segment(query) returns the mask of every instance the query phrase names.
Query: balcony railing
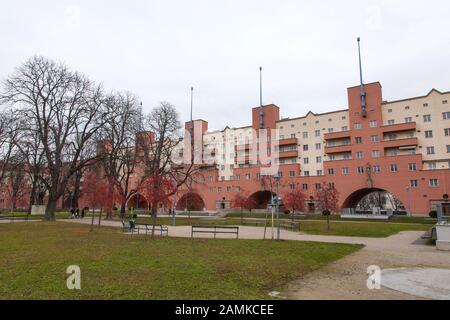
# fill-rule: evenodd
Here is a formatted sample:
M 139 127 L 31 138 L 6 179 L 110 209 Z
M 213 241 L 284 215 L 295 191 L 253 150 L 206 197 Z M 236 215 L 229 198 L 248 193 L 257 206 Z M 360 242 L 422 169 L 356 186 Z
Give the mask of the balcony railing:
M 339 139 L 350 138 L 351 136 L 351 135 L 350 131 L 339 131 L 341 132 L 328 133 L 324 135 L 324 139 L 327 140 L 335 140 Z
M 382 126 L 381 128 L 383 133 L 392 133 L 399 132 L 412 131 L 417 129 L 417 125 L 415 122 L 411 122 L 409 123 L 405 123 L 390 125 Z
M 417 146 L 418 144 L 418 138 L 406 138 L 404 139 L 383 140 L 382 143 L 382 144 L 385 149 L 392 148 L 396 148 L 413 146 Z

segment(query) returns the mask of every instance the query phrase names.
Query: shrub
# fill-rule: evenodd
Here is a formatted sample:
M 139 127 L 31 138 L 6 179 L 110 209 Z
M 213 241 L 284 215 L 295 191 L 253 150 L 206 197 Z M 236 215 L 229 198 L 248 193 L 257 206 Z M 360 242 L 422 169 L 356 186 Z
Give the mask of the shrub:
M 432 218 L 437 218 L 437 211 L 433 210 L 429 212 L 429 217 Z
M 289 215 L 291 213 L 290 210 L 286 210 L 285 209 L 284 214 Z
M 328 210 L 325 210 L 322 212 L 323 216 L 330 216 L 331 214 L 332 213 Z

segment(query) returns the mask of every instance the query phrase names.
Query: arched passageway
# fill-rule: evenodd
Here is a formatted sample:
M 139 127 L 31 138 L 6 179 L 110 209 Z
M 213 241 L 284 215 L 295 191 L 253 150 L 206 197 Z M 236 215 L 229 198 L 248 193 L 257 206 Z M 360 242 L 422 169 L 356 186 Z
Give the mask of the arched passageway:
M 273 193 L 269 191 L 259 191 L 249 196 L 255 201 L 256 205 L 256 209 L 267 209 L 271 203 L 272 198 L 272 194 L 274 198 L 275 197 L 277 196 Z
M 149 206 L 145 197 L 142 195 L 138 193 L 136 193 L 128 200 L 127 205 L 128 208 L 143 209 L 147 210 Z
M 197 193 L 193 192 L 189 192 L 187 193 L 186 193 L 177 201 L 176 210 L 181 211 L 187 210 L 190 211 L 203 211 L 205 208 L 205 203 L 201 196 Z
M 386 190 L 378 188 L 365 188 L 363 189 L 357 190 L 352 193 L 347 197 L 343 203 L 342 208 L 344 210 L 349 210 L 355 213 L 369 213 L 374 212 L 374 209 L 381 211 L 382 210 L 390 210 L 398 212 L 406 211 L 406 207 L 399 198 L 390 192 Z

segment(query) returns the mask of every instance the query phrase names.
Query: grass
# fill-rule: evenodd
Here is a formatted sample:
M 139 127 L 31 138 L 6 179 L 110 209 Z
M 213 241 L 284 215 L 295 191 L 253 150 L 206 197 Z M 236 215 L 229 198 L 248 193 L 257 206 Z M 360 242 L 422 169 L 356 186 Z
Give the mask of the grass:
M 348 236 L 359 237 L 368 237 L 379 238 L 388 237 L 403 231 L 425 231 L 430 229 L 430 225 L 424 224 L 398 224 L 382 222 L 372 222 L 368 223 L 354 222 L 341 222 L 343 223 L 331 222 L 330 230 L 327 229 L 327 221 L 302 221 L 300 224 L 301 231 L 309 234 L 320 235 Z
M 436 224 L 437 220 L 432 218 L 426 217 L 414 217 L 398 216 L 394 216 L 384 223 L 398 223 L 431 224 Z M 329 217 L 331 221 L 350 221 L 375 222 L 379 224 L 380 220 L 372 219 L 341 219 L 340 215 L 333 215 Z M 296 220 L 326 220 L 325 216 L 318 214 L 313 214 L 311 215 L 301 216 L 293 218 Z M 250 213 L 248 212 L 243 214 L 245 218 L 255 218 L 264 219 L 266 214 L 264 213 Z M 236 218 L 241 217 L 241 213 L 229 213 L 226 217 Z M 281 214 L 279 216 L 285 219 L 290 219 L 289 215 Z M 268 216 L 270 217 L 270 213 Z
M 104 227 L 89 233 L 89 226 L 58 222 L 35 222 L 31 223 L 0 224 L 0 299 L 267 299 L 270 291 L 282 288 L 287 283 L 362 248 L 356 245 L 312 243 L 304 242 L 208 239 L 180 239 L 170 238 L 154 240 L 121 234 L 120 230 Z M 66 288 L 66 268 L 70 265 L 80 265 L 82 290 L 71 291 Z

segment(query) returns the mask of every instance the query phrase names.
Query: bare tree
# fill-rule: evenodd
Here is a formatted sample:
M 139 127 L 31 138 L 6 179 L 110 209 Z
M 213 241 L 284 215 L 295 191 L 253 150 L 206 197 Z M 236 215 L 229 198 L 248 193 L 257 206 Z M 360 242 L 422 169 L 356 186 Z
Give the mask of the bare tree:
M 108 191 L 110 202 L 106 209 L 107 219 L 112 219 L 112 211 L 114 194 L 118 193 L 121 204 L 121 215 L 125 215 L 125 207 L 127 202 L 134 194 L 136 189 L 131 188 L 130 184 L 130 180 L 137 166 L 136 147 L 136 137 L 141 129 L 141 121 L 142 113 L 136 97 L 127 91 L 126 93 L 114 93 L 109 96 L 107 100 L 106 107 L 107 111 L 110 116 L 100 131 L 98 140 L 99 152 L 101 156 L 104 175 L 108 182 Z
M 191 154 L 191 159 L 190 163 L 180 164 L 175 162 L 173 155 L 183 141 L 180 134 L 181 125 L 178 114 L 175 109 L 170 103 L 162 102 L 159 107 L 155 108 L 145 119 L 143 123 L 148 139 L 137 139 L 137 155 L 142 166 L 143 175 L 145 176 L 144 182 L 155 190 L 151 194 L 158 194 L 158 197 L 154 197 L 151 206 L 152 217 L 154 226 L 156 222 L 159 204 L 168 198 L 174 195 L 180 187 L 189 185 L 193 180 L 197 179 L 202 167 L 201 165 L 194 165 L 194 157 L 195 149 Z M 166 188 L 166 192 L 162 193 L 157 190 L 162 183 L 166 185 L 170 183 L 172 187 Z M 193 140 L 191 137 L 191 148 Z
M 93 138 L 108 116 L 104 109 L 104 97 L 101 87 L 96 85 L 85 76 L 70 70 L 63 64 L 54 62 L 43 57 L 35 56 L 18 68 L 15 73 L 4 82 L 3 90 L 0 96 L 0 102 L 9 104 L 12 110 L 18 111 L 31 127 L 23 129 L 37 134 L 41 142 L 45 160 L 46 172 L 41 178 L 48 192 L 45 220 L 54 220 L 56 207 L 59 200 L 64 194 L 68 182 L 72 175 L 81 169 L 96 160 Z

